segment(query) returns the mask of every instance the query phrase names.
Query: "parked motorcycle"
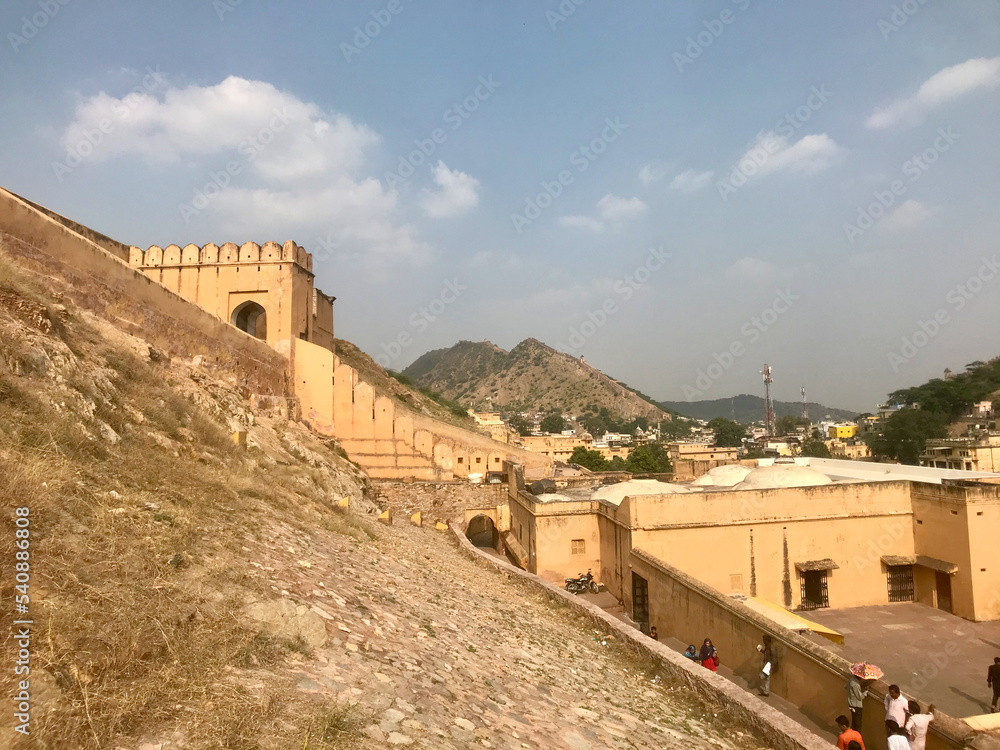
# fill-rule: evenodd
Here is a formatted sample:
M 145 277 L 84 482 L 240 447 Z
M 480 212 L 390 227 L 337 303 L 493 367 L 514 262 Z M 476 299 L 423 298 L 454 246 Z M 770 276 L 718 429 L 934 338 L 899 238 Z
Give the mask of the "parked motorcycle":
M 589 569 L 586 574 L 582 575 L 577 578 L 569 578 L 565 579 L 565 589 L 571 593 L 578 594 L 589 591 L 596 594 L 599 590 L 598 584 L 594 579 L 591 571 Z

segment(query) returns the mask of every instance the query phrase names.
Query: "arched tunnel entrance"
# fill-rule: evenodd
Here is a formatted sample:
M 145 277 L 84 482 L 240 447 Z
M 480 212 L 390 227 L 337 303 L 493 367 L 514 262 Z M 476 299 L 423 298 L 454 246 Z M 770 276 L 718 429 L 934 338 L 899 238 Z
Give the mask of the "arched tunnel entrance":
M 475 547 L 499 549 L 499 533 L 492 519 L 484 515 L 477 515 L 470 520 L 467 527 L 466 534 Z
M 260 304 L 252 301 L 247 301 L 237 307 L 233 312 L 231 318 L 232 324 L 251 335 L 261 339 L 266 339 L 267 335 L 266 322 L 266 312 Z

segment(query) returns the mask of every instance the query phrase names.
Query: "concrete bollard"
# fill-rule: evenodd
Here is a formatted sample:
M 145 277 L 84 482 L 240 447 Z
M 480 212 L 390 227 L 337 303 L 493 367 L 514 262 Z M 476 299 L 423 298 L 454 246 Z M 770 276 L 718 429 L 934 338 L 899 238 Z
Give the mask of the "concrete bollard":
M 338 501 L 337 500 L 336 506 L 340 508 L 348 509 L 350 504 L 349 497 L 345 497 Z
M 448 531 L 448 525 L 441 521 L 437 521 L 435 525 L 435 529 L 439 531 Z
M 418 511 L 418 512 L 414 513 L 410 518 L 411 523 L 418 527 L 422 527 L 422 513 Z
M 378 519 L 381 522 L 387 525 L 392 525 L 392 513 L 390 509 L 388 509 L 379 514 Z

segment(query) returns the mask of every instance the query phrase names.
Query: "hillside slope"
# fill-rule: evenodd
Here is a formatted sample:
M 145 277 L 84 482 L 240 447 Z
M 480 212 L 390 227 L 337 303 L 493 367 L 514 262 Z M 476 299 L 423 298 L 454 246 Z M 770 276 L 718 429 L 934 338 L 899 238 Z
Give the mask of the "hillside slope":
M 403 371 L 418 386 L 429 388 L 465 405 L 473 405 L 480 409 L 530 409 L 542 411 L 559 410 L 570 415 L 607 408 L 614 417 L 626 421 L 642 416 L 652 421 L 669 420 L 670 416 L 655 404 L 626 386 L 576 358 L 558 351 L 530 337 L 508 352 L 489 342 L 462 341 L 450 348 L 427 352 Z
M 470 430 L 486 434 L 464 410 L 450 408 L 424 393 L 403 383 L 391 376 L 367 354 L 350 342 L 342 339 L 335 339 L 336 354 L 343 362 L 356 370 L 362 380 L 374 386 L 379 393 L 389 394 L 405 407 L 421 414 Z
M 763 421 L 765 412 L 764 399 L 757 395 L 741 394 L 734 397 L 710 400 L 688 401 L 668 401 L 660 402 L 664 408 L 695 419 L 710 420 L 717 417 L 722 417 L 746 424 L 758 421 Z M 859 412 L 829 407 L 818 403 L 807 402 L 809 417 L 814 421 L 829 417 L 835 420 L 853 420 Z M 792 402 L 774 401 L 775 417 L 788 416 L 800 417 L 802 406 L 801 402 Z
M 0 253 L 0 557 L 14 561 L 17 518 L 28 518 L 30 583 L 26 614 L 31 620 L 31 736 L 15 735 L 12 711 L 0 712 L 0 732 L 16 750 L 102 749 L 373 750 L 397 745 L 415 748 L 544 747 L 625 746 L 636 748 L 763 748 L 717 706 L 680 684 L 650 682 L 654 665 L 594 638 L 590 623 L 532 591 L 462 557 L 441 532 L 411 526 L 374 524 L 363 473 L 339 455 L 336 443 L 319 439 L 289 418 L 285 399 L 251 397 L 240 385 L 216 379 L 199 358 L 165 358 L 144 340 L 119 329 L 50 289 L 51 278 L 26 274 Z M 0 636 L 0 660 L 13 665 L 18 648 L 6 608 Z M 4 565 L 0 598 L 10 603 L 17 591 L 12 566 Z M 13 670 L 0 673 L 0 692 L 15 695 Z M 246 446 L 229 439 L 232 431 L 246 432 Z

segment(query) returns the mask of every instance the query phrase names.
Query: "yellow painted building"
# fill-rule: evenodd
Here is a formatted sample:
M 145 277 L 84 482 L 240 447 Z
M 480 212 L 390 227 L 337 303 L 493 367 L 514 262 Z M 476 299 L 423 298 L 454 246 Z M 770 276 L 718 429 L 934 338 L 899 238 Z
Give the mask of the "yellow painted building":
M 528 553 L 529 570 L 555 583 L 591 568 L 602 583 L 632 611 L 633 583 L 629 560 L 632 550 L 642 550 L 722 593 L 764 598 L 791 609 L 836 608 L 886 604 L 892 601 L 920 601 L 974 621 L 1000 618 L 1000 567 L 996 566 L 995 531 L 1000 520 L 1000 484 L 946 480 L 939 484 L 906 480 L 831 483 L 823 486 L 632 496 L 618 504 L 584 499 L 544 503 L 517 488 L 516 478 L 509 488 L 511 531 Z
M 845 440 L 854 437 L 858 432 L 858 425 L 854 424 L 838 424 L 828 426 L 828 438 L 835 439 Z

